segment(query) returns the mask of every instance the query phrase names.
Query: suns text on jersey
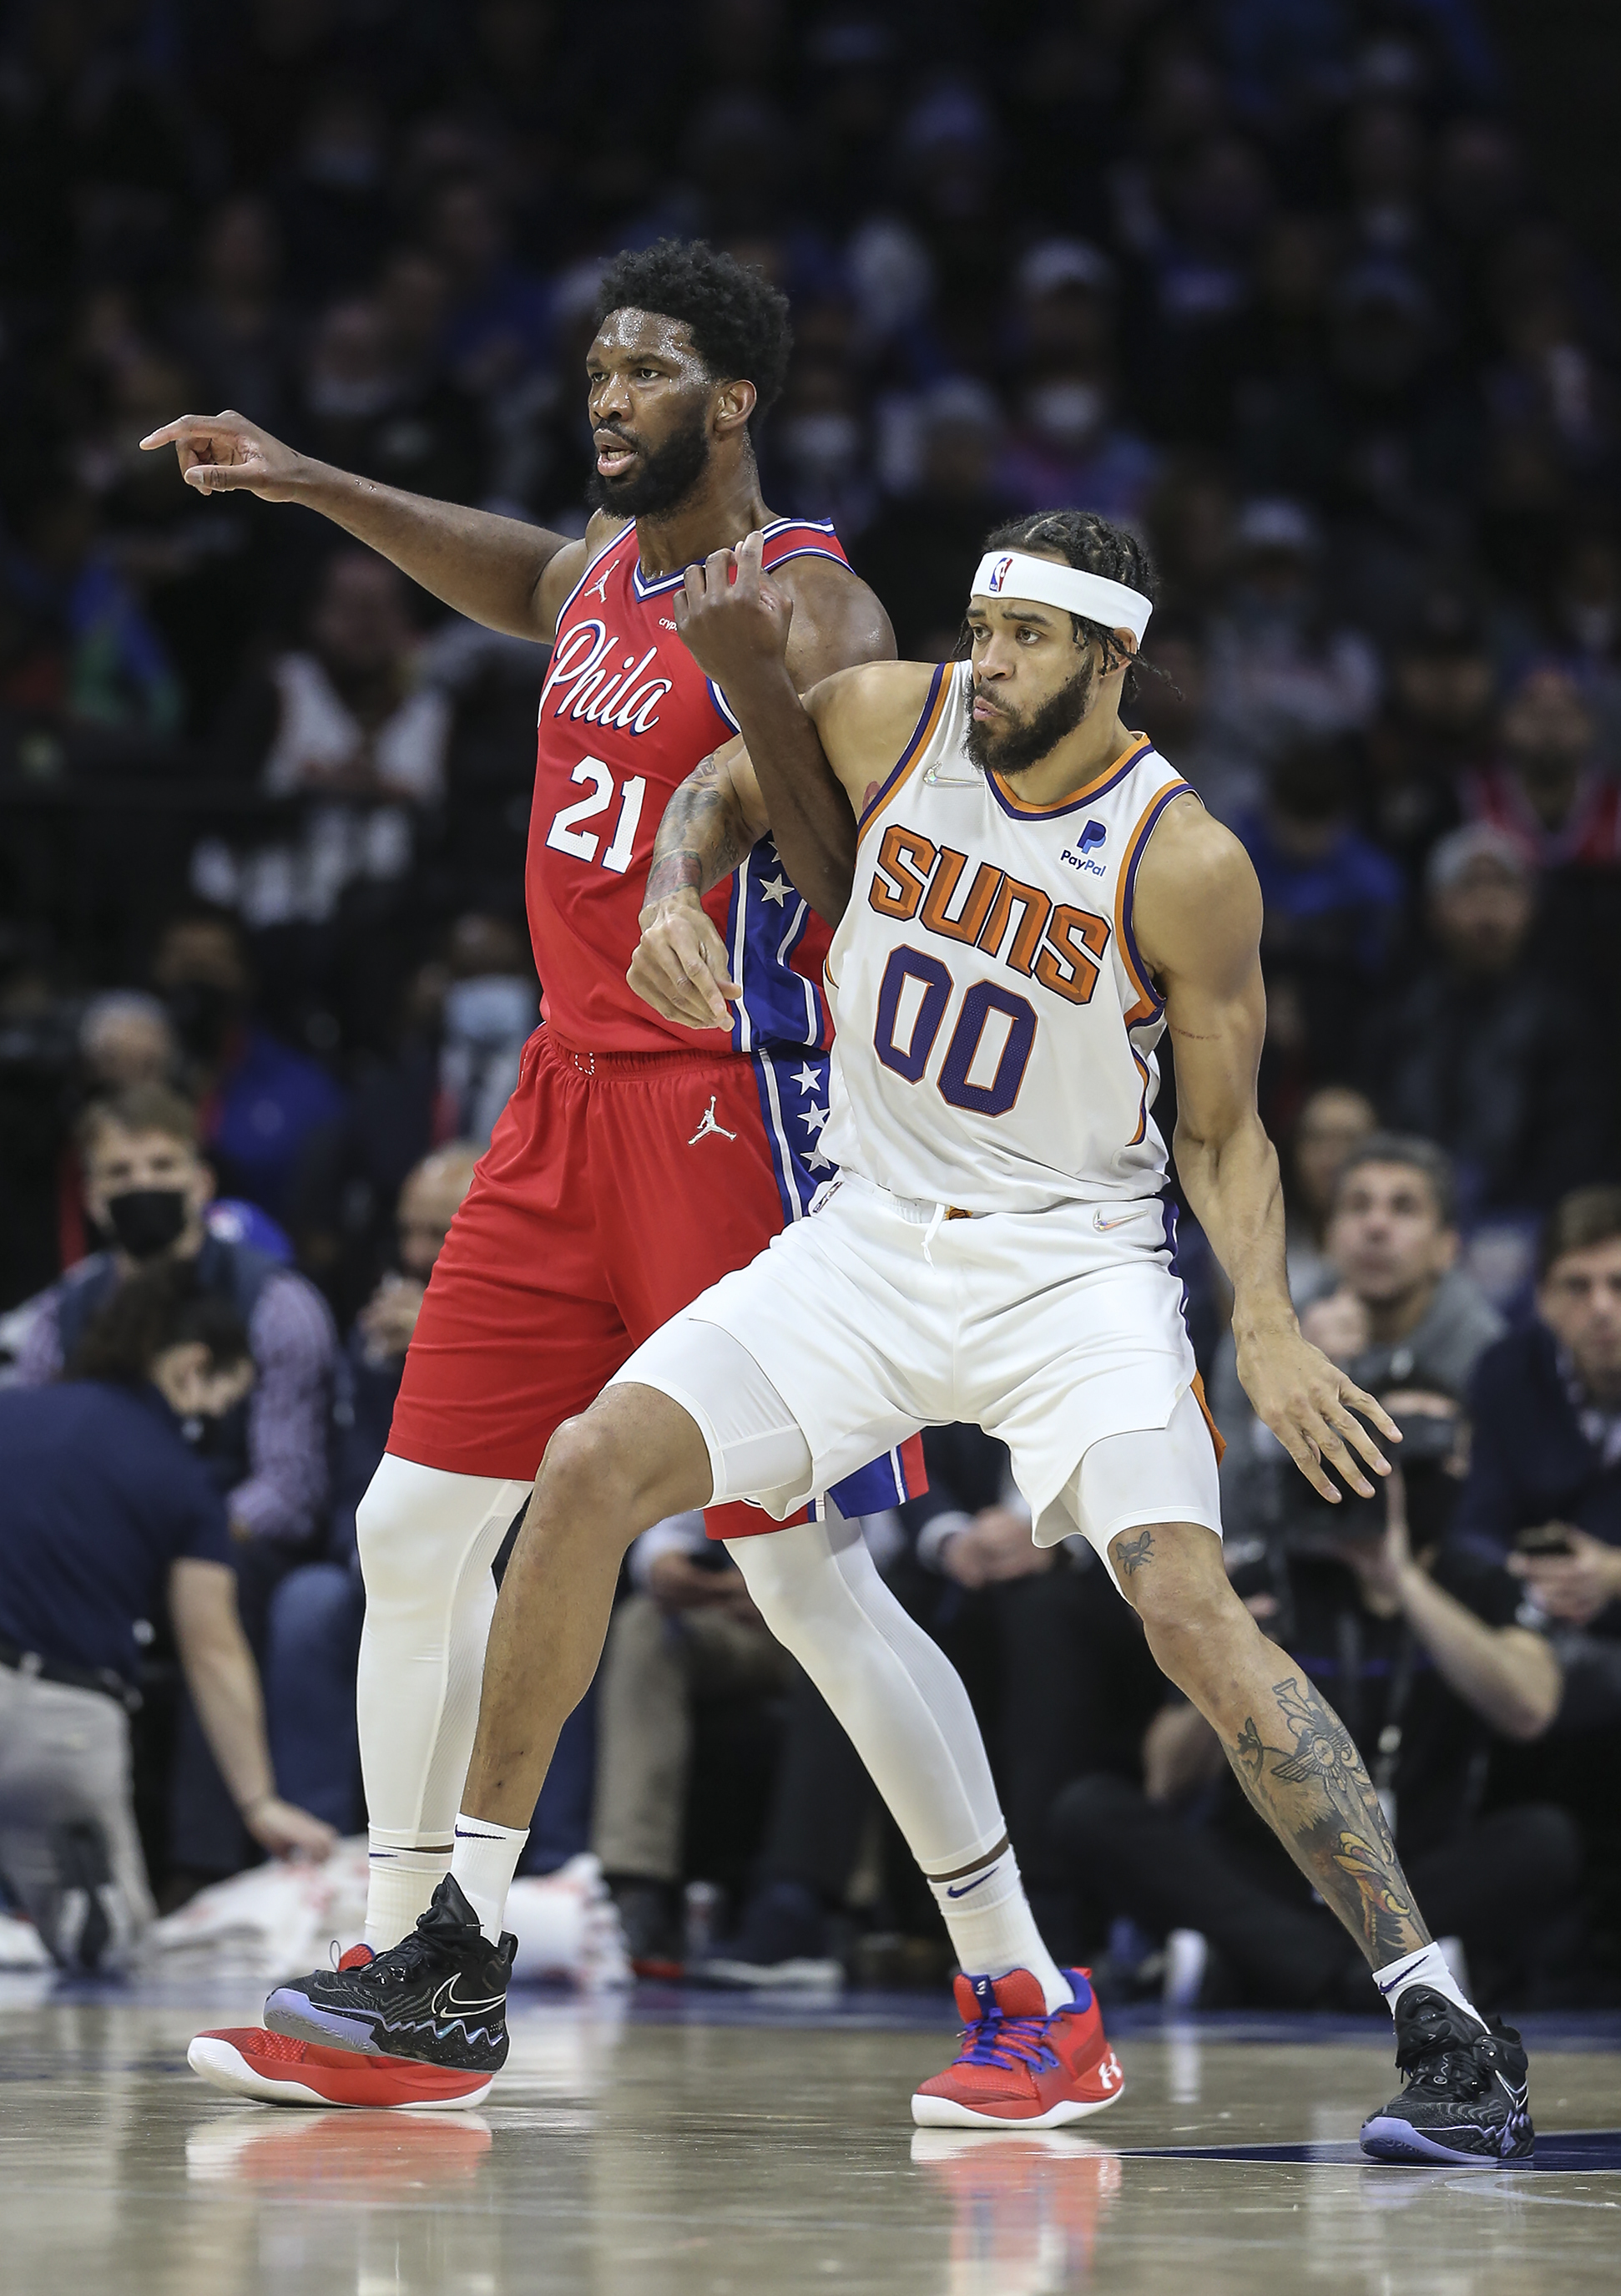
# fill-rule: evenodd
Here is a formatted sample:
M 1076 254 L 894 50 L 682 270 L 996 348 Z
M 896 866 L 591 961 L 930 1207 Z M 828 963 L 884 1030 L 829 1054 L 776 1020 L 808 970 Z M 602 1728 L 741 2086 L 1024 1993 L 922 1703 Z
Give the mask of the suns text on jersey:
M 978 949 L 1074 1004 L 1090 1002 L 1112 931 L 1107 921 L 1090 911 L 1052 901 L 1041 888 L 1021 882 L 989 862 L 979 862 L 954 914 L 953 908 L 970 857 L 896 822 L 886 830 L 875 863 L 867 901 L 876 914 L 898 922 L 917 921 L 930 934 Z

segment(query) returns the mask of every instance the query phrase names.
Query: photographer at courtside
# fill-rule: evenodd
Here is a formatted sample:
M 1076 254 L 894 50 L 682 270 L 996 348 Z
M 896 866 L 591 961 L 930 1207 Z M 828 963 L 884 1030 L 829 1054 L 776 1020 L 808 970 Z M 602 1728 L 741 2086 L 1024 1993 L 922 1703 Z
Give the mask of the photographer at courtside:
M 266 1746 L 258 1677 L 239 1620 L 225 1505 L 186 1441 L 183 1423 L 220 1416 L 243 1399 L 254 1378 L 245 1331 L 229 1303 L 204 1291 L 189 1265 L 169 1263 L 125 1282 L 86 1326 L 62 1382 L 0 1393 L 0 1872 L 61 1964 L 88 1968 L 125 1959 L 153 1913 L 133 1806 L 128 1716 L 137 1703 L 137 1626 L 167 1606 L 182 1666 L 207 1740 L 243 1823 L 262 1849 L 323 1857 L 336 1839 L 330 1826 L 278 1799 Z
M 1547 1730 L 1560 1703 L 1561 1672 L 1535 1611 L 1507 1570 L 1443 1540 L 1462 1464 L 1463 1423 L 1450 1398 L 1409 1390 L 1381 1397 L 1403 1431 L 1402 1465 L 1379 1496 L 1331 1510 L 1306 1489 L 1282 1525 L 1227 1542 L 1230 1575 L 1252 1611 L 1334 1706 L 1363 1758 L 1437 1936 L 1461 1939 L 1476 1992 L 1494 1998 L 1510 1981 L 1534 2000 L 1556 1976 L 1581 1867 L 1580 1836 L 1565 1811 L 1538 1803 L 1481 1812 L 1492 1736 L 1528 1742 Z M 1142 1927 L 1170 1940 L 1166 1990 L 1181 2005 L 1356 2006 L 1365 1980 L 1340 1931 L 1247 1803 L 1214 1737 L 1192 1707 L 1172 1700 L 1150 1723 L 1142 1748 L 1143 1788 L 1102 1775 L 1077 1780 L 1057 1800 L 1052 1831 L 1073 1865 Z

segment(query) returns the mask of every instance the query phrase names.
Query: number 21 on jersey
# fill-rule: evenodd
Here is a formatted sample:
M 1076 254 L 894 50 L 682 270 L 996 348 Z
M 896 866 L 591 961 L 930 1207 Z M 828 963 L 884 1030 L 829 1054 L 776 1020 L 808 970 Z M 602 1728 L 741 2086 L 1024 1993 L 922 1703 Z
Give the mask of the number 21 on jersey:
M 591 783 L 588 794 L 562 807 L 554 816 L 545 840 L 548 847 L 590 863 L 596 858 L 600 837 L 579 825 L 607 812 L 615 798 L 615 778 L 610 767 L 597 758 L 585 757 L 574 768 L 569 779 L 576 784 Z M 611 838 L 602 856 L 602 867 L 623 874 L 630 865 L 645 791 L 645 779 L 639 776 L 626 780 L 619 793 L 619 810 Z

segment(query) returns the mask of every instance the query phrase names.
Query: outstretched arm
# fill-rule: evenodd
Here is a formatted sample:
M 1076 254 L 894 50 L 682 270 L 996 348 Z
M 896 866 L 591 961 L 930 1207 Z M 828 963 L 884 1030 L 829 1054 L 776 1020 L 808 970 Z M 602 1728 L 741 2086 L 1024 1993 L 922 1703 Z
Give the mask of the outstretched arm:
M 271 502 L 297 501 L 320 512 L 392 562 L 422 587 L 462 614 L 506 634 L 545 643 L 554 635 L 557 614 L 594 548 L 612 530 L 612 522 L 579 541 L 486 512 L 408 494 L 306 457 L 233 411 L 210 417 L 187 415 L 150 434 L 139 443 L 148 452 L 173 443 L 186 485 L 205 495 L 243 489 Z
M 1233 1329 L 1240 1377 L 1261 1419 L 1273 1431 L 1312 1486 L 1330 1501 L 1343 1496 L 1326 1471 L 1329 1464 L 1362 1496 L 1372 1494 L 1358 1458 L 1381 1475 L 1389 1464 L 1353 1412 L 1361 1413 L 1393 1441 L 1401 1436 L 1388 1414 L 1301 1335 L 1286 1284 L 1281 1192 L 1277 1155 L 1260 1122 L 1255 1091 L 1265 1019 L 1259 958 L 1261 895 L 1252 867 L 1240 843 L 1190 796 L 1169 805 L 1153 832 L 1139 869 L 1134 919 L 1138 946 L 1164 996 L 1175 1058 L 1178 1118 L 1174 1149 L 1180 1183 L 1234 1290 Z
M 842 668 L 895 658 L 895 643 L 888 621 L 873 594 L 844 569 L 812 559 L 792 562 L 778 578 L 762 572 L 764 538 L 757 531 L 735 549 L 714 553 L 703 565 L 689 567 L 675 611 L 679 633 L 700 665 L 721 689 L 747 742 L 777 851 L 794 886 L 830 924 L 837 925 L 847 903 L 854 873 L 856 839 L 855 816 L 800 694 Z

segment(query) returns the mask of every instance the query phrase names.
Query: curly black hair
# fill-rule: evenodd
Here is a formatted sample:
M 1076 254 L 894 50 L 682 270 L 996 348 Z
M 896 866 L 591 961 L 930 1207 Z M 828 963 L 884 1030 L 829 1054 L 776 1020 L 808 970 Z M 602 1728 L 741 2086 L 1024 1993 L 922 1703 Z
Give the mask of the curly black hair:
M 1119 583 L 1156 602 L 1158 595 L 1157 576 L 1147 548 L 1131 530 L 1089 511 L 1057 510 L 1034 513 L 1000 524 L 985 538 L 984 550 L 1036 550 L 1059 554 L 1070 566 Z M 1126 657 L 1112 630 L 1087 617 L 1070 615 L 1077 644 L 1088 638 L 1099 646 L 1104 671 L 1112 671 Z M 1138 669 L 1133 667 L 1123 684 L 1123 696 L 1130 699 L 1137 689 Z
M 684 323 L 707 372 L 716 382 L 745 378 L 754 384 L 757 398 L 749 430 L 782 393 L 792 341 L 788 299 L 760 271 L 702 242 L 664 238 L 640 250 L 625 250 L 613 260 L 601 281 L 593 324 L 598 330 L 612 311 L 634 308 Z

